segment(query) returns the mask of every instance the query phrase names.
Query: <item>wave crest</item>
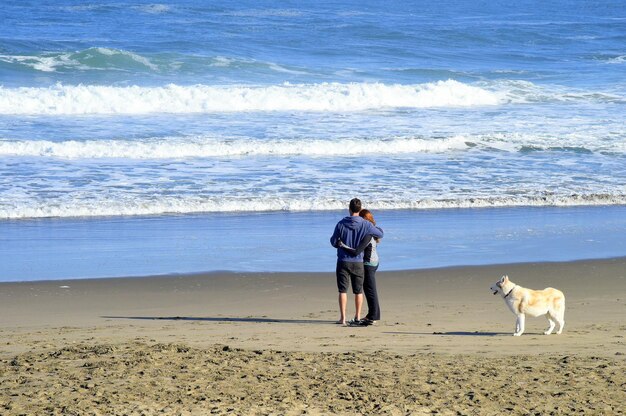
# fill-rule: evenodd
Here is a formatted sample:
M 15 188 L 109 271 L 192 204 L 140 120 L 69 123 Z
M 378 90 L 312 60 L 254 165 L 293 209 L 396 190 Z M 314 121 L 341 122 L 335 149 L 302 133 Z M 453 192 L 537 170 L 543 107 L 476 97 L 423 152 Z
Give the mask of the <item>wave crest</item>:
M 140 70 L 159 71 L 159 67 L 149 59 L 138 54 L 129 51 L 117 49 L 100 47 L 94 47 L 82 51 L 74 52 L 60 52 L 46 53 L 39 55 L 0 55 L 0 62 L 28 67 L 37 71 L 46 72 L 81 70 L 120 70 L 124 71 L 135 70 Z
M 149 216 L 154 215 L 189 214 L 227 212 L 313 211 L 340 210 L 345 209 L 345 200 L 331 198 L 325 199 L 263 198 L 243 200 L 239 198 L 218 197 L 204 199 L 191 197 L 183 198 L 166 197 L 155 201 L 154 199 L 122 200 L 92 199 L 80 201 L 72 200 L 68 202 L 59 201 L 20 203 L 13 203 L 9 205 L 0 205 L 0 220 L 58 217 Z M 368 201 L 368 207 L 377 210 L 405 210 L 467 208 L 539 206 L 577 206 L 626 205 L 626 194 L 581 194 L 564 196 L 553 195 L 526 197 L 464 198 L 456 199 L 384 200 Z
M 162 87 L 65 86 L 60 84 L 46 88 L 0 88 L 0 114 L 65 115 L 94 114 L 204 113 L 221 112 L 270 111 L 310 111 L 317 112 L 332 111 L 343 112 L 398 108 L 465 107 L 498 105 L 505 101 L 501 94 L 451 80 L 432 83 L 412 85 L 370 83 L 358 83 L 286 84 L 260 87 L 246 86 L 211 86 L 205 85 L 183 86 L 172 84 Z
M 371 154 L 395 154 L 441 152 L 467 148 L 464 137 L 455 137 L 440 139 L 403 138 L 381 139 L 340 139 L 331 141 L 327 140 L 230 140 L 201 137 L 181 138 L 172 138 L 154 139 L 142 142 L 123 140 L 99 140 L 54 142 L 50 141 L 0 141 L 0 156 L 48 157 L 66 159 L 86 159 L 109 158 L 138 159 L 164 159 L 254 156 L 357 156 Z
M 482 134 L 472 135 L 399 137 L 350 137 L 327 139 L 287 138 L 259 139 L 235 137 L 183 136 L 138 139 L 90 140 L 69 140 L 61 141 L 0 139 L 0 157 L 36 157 L 66 159 L 100 159 L 104 158 L 136 160 L 206 158 L 263 157 L 267 156 L 286 157 L 302 156 L 309 157 L 343 157 L 377 155 L 401 155 L 423 153 L 441 153 L 472 150 L 491 152 L 527 153 L 538 152 L 564 152 L 580 154 L 602 153 L 607 154 L 625 154 L 624 133 L 615 132 L 611 135 L 601 131 L 563 133 L 559 135 L 507 133 Z

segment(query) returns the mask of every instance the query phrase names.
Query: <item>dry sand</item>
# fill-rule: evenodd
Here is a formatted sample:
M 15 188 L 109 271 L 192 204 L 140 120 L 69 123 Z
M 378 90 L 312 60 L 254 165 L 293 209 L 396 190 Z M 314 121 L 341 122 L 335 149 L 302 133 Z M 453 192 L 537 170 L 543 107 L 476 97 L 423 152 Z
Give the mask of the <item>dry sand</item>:
M 342 327 L 333 323 L 338 317 L 333 273 L 232 274 L 228 273 L 124 279 L 108 279 L 0 284 L 0 415 L 63 414 L 144 415 L 159 414 L 420 414 L 624 414 L 626 399 L 626 314 L 626 258 L 590 261 L 486 266 L 378 273 L 383 320 L 376 326 L 364 328 Z M 504 273 L 516 283 L 530 288 L 557 287 L 566 294 L 566 325 L 563 335 L 541 335 L 547 324 L 545 318 L 528 318 L 525 335 L 513 338 L 514 318 L 499 297 L 493 296 L 487 288 Z

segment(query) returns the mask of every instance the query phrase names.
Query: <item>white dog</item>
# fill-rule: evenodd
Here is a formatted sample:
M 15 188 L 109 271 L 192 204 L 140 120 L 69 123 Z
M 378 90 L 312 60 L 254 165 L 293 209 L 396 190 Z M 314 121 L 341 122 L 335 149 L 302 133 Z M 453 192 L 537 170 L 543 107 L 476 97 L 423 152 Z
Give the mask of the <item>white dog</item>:
M 525 328 L 525 318 L 526 314 L 534 317 L 546 315 L 550 326 L 543 334 L 550 335 L 558 324 L 556 334 L 561 334 L 564 326 L 565 298 L 562 292 L 553 288 L 547 288 L 543 290 L 535 290 L 524 288 L 510 281 L 508 276 L 503 276 L 499 281 L 492 285 L 490 289 L 496 294 L 500 293 L 508 307 L 516 316 L 516 329 L 513 336 L 521 336 Z

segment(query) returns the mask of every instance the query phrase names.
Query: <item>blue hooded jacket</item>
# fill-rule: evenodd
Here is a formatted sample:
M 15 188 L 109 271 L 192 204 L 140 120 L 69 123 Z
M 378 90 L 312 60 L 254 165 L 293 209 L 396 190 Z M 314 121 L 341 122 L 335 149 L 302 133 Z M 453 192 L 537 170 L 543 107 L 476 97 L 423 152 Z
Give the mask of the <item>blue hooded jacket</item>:
M 330 241 L 331 245 L 337 249 L 337 253 L 338 261 L 351 262 L 363 262 L 363 251 L 355 257 L 339 246 L 339 241 L 350 247 L 357 247 L 362 240 L 368 235 L 378 238 L 383 238 L 383 230 L 375 226 L 370 222 L 359 216 L 350 216 L 342 219 L 336 226 Z

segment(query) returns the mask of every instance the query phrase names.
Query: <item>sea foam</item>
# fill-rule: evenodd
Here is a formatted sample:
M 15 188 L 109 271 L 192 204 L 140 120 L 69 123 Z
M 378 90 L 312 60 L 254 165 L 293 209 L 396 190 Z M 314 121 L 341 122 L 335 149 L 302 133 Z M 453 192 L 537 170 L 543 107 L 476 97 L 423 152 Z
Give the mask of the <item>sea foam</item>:
M 506 98 L 500 93 L 451 80 L 414 85 L 371 83 L 358 83 L 286 84 L 267 86 L 217 86 L 201 85 L 185 86 L 172 84 L 160 87 L 144 87 L 136 86 L 124 87 L 79 85 L 71 86 L 58 84 L 47 88 L 24 87 L 20 88 L 0 88 L 0 114 L 65 115 L 98 114 L 200 113 L 266 111 L 305 111 L 318 112 L 331 111 L 342 112 L 372 110 L 392 108 L 416 108 L 494 106 L 506 102 Z
M 216 137 L 204 135 L 188 136 L 157 137 L 137 139 L 63 140 L 65 141 L 0 139 L 0 157 L 34 157 L 68 159 L 120 159 L 137 160 L 160 159 L 271 157 L 355 157 L 371 155 L 388 155 L 393 156 L 424 153 L 441 153 L 462 151 L 509 152 L 552 152 L 625 154 L 626 150 L 623 134 L 608 132 L 604 129 L 554 134 L 524 134 L 518 133 L 464 134 L 441 137 L 418 136 L 414 137 L 353 137 L 326 139 L 292 138 L 277 138 L 265 139 L 242 137 Z
M 218 139 L 202 136 L 200 137 L 181 137 L 146 139 L 141 141 L 119 140 L 93 140 L 81 141 L 71 140 L 62 142 L 17 140 L 18 141 L 0 140 L 0 156 L 48 157 L 66 159 L 87 159 L 110 158 L 137 159 L 178 159 L 183 158 L 281 156 L 356 156 L 373 154 L 386 155 L 414 153 L 441 152 L 467 149 L 466 139 L 462 136 L 438 139 L 406 138 L 351 138 L 331 140 L 296 140 L 278 139 L 268 140 L 250 139 L 246 140 Z
M 44 201 L 16 202 L 0 205 L 0 219 L 9 219 L 91 217 L 122 216 L 144 216 L 228 212 L 258 212 L 289 211 L 293 212 L 339 210 L 345 209 L 345 201 L 340 198 L 294 198 L 266 197 L 262 198 L 220 197 L 205 198 L 193 197 L 162 197 L 157 200 L 146 197 L 112 199 L 104 197 L 97 197 L 84 200 L 76 200 L 72 198 Z M 411 210 L 434 209 L 504 207 L 538 206 L 577 206 L 626 205 L 626 194 L 576 194 L 574 195 L 554 195 L 519 197 L 469 198 L 446 199 L 426 198 L 412 200 L 398 199 L 372 200 L 368 201 L 368 208 L 375 210 Z

